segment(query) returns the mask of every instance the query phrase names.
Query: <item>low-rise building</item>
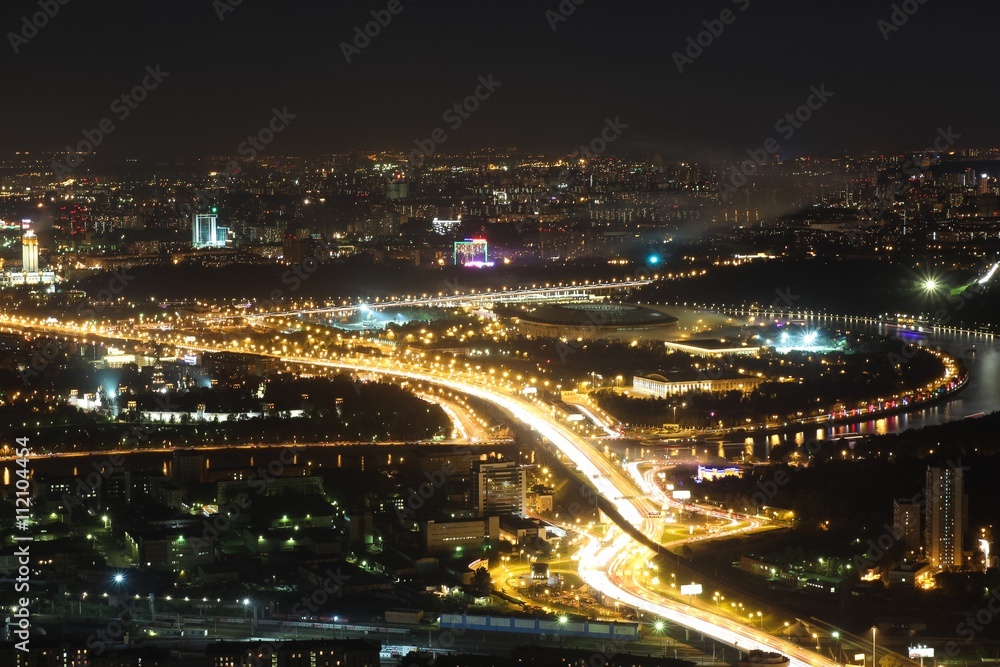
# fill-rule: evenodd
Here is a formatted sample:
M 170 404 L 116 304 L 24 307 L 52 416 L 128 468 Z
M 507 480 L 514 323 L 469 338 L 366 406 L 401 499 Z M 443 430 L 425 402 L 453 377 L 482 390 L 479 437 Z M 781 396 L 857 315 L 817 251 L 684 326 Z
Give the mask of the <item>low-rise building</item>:
M 214 552 L 211 540 L 204 537 L 204 529 L 193 528 L 189 530 L 181 529 L 131 529 L 126 532 L 126 540 L 130 548 L 133 560 L 141 567 L 174 571 L 187 570 L 192 572 L 198 565 L 214 562 Z
M 488 543 L 495 544 L 500 537 L 500 518 L 495 516 L 464 520 L 448 521 L 428 521 L 424 529 L 424 545 L 427 553 L 437 553 L 475 548 L 481 548 Z
M 917 588 L 922 586 L 929 578 L 933 576 L 934 569 L 929 563 L 921 562 L 905 562 L 886 572 L 886 578 L 887 584 L 891 587 L 902 587 Z
M 734 391 L 745 393 L 751 392 L 763 382 L 763 378 L 740 376 L 714 379 L 703 377 L 679 377 L 675 379 L 670 379 L 658 374 L 646 376 L 633 376 L 633 391 L 660 398 L 685 394 L 690 392 L 723 393 Z

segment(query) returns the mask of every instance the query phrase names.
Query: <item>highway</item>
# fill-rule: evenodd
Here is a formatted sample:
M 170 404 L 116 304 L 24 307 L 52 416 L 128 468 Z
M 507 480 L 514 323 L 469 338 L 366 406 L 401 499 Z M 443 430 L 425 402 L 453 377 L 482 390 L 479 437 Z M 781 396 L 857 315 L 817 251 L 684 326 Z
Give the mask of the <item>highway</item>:
M 657 503 L 642 494 L 624 472 L 599 453 L 583 438 L 550 418 L 547 406 L 536 401 L 510 395 L 485 386 L 473 378 L 446 377 L 378 365 L 313 360 L 306 358 L 283 357 L 282 362 L 315 364 L 359 372 L 388 374 L 439 385 L 474 396 L 498 406 L 547 440 L 586 477 L 588 481 L 602 496 L 613 504 L 623 519 L 646 535 L 657 535 L 662 521 L 654 517 L 660 509 Z M 602 540 L 593 538 L 580 554 L 580 574 L 586 583 L 610 597 L 663 619 L 689 628 L 717 641 L 744 650 L 760 649 L 779 652 L 789 657 L 796 667 L 832 667 L 838 663 L 737 620 L 668 599 L 645 589 L 635 578 L 626 576 L 629 557 L 633 548 L 647 549 L 617 526 Z
M 588 484 L 615 507 L 622 520 L 647 536 L 658 534 L 663 522 L 658 517 L 660 505 L 646 496 L 624 472 L 601 454 L 592 444 L 551 417 L 551 407 L 532 398 L 523 397 L 484 383 L 485 377 L 457 370 L 432 372 L 405 366 L 398 361 L 324 360 L 309 357 L 269 354 L 284 363 L 323 367 L 368 374 L 385 375 L 431 384 L 476 397 L 497 406 L 547 440 L 586 478 Z M 837 663 L 740 621 L 665 598 L 644 588 L 634 577 L 627 575 L 628 559 L 634 548 L 646 549 L 620 527 L 613 527 L 603 540 L 593 538 L 580 554 L 580 575 L 588 584 L 612 598 L 663 619 L 692 629 L 714 640 L 742 650 L 761 649 L 779 652 L 790 657 L 795 667 L 833 667 Z M 91 331 L 88 336 L 158 342 L 146 331 L 142 337 Z M 24 328 L 79 334 L 79 330 L 49 322 L 34 326 L 18 325 Z M 224 351 L 221 347 L 171 343 L 181 349 L 206 352 Z

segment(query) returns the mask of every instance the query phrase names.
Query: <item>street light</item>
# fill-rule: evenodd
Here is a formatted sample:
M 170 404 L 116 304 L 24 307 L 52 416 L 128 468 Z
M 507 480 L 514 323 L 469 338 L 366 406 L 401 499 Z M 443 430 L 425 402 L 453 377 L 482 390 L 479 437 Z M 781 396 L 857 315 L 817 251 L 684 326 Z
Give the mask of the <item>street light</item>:
M 876 639 L 877 627 L 873 626 L 872 629 L 872 650 L 873 654 L 872 667 L 876 667 L 877 663 L 876 657 L 877 651 Z

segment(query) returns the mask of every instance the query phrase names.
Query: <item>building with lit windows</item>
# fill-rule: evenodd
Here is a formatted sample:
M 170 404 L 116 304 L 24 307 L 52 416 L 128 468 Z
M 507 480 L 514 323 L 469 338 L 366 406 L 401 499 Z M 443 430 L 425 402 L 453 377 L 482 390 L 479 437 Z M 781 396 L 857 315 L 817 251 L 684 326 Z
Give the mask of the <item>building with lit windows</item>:
M 921 505 L 916 502 L 898 499 L 893 501 L 893 530 L 897 539 L 911 551 L 917 551 L 920 546 L 920 521 Z
M 661 375 L 653 374 L 646 377 L 638 376 L 633 377 L 633 391 L 660 398 L 685 394 L 691 392 L 707 392 L 705 393 L 739 391 L 745 394 L 751 392 L 763 382 L 763 378 L 738 376 L 731 378 L 693 378 L 680 380 L 669 380 Z
M 227 246 L 228 234 L 228 227 L 218 225 L 217 207 L 213 207 L 210 213 L 194 213 L 192 220 L 192 246 L 197 249 L 210 248 L 221 248 Z
M 203 525 L 187 529 L 150 529 L 128 530 L 125 534 L 131 557 L 140 567 L 157 570 L 167 570 L 175 572 L 183 570 L 191 571 L 199 565 L 214 562 L 211 540 L 201 537 L 205 530 Z
M 496 544 L 500 536 L 500 521 L 498 516 L 491 517 L 444 521 L 428 521 L 423 528 L 425 549 L 428 554 L 480 549 L 491 544 Z
M 22 271 L 25 273 L 39 273 L 39 251 L 37 235 L 30 229 L 26 229 L 22 237 Z
M 33 635 L 23 651 L 16 648 L 12 640 L 0 649 L 0 659 L 3 665 L 13 667 L 90 667 L 91 663 L 90 657 L 91 651 L 81 643 L 75 646 L 63 641 Z
M 472 466 L 471 495 L 471 506 L 478 516 L 509 515 L 526 516 L 527 472 L 514 461 L 489 462 L 476 460 Z
M 211 667 L 379 667 L 381 646 L 379 642 L 357 639 L 324 639 L 318 640 L 267 642 L 242 642 L 232 641 L 212 643 L 205 648 L 205 654 Z
M 44 271 L 40 270 L 39 251 L 39 241 L 35 232 L 31 229 L 29 220 L 24 220 L 22 224 L 21 248 L 22 252 L 22 265 L 20 271 L 5 271 L 0 281 L 5 286 L 52 284 L 56 282 L 56 277 L 54 271 Z
M 925 532 L 926 554 L 930 564 L 939 569 L 960 569 L 963 564 L 963 546 L 968 518 L 967 497 L 964 493 L 964 474 L 962 469 L 951 467 L 929 467 L 927 471 L 925 493 L 926 501 Z

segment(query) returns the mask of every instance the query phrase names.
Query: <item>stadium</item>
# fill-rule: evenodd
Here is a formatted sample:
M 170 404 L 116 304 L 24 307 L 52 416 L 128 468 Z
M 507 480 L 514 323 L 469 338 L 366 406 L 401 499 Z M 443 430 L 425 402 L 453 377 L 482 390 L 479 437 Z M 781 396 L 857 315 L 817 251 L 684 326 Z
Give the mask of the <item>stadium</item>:
M 661 339 L 668 330 L 677 326 L 678 319 L 654 306 L 605 302 L 601 303 L 584 303 L 552 304 L 520 309 L 510 309 L 500 314 L 511 319 L 519 331 L 527 335 L 545 337 L 592 340 L 607 339 L 616 340 Z

